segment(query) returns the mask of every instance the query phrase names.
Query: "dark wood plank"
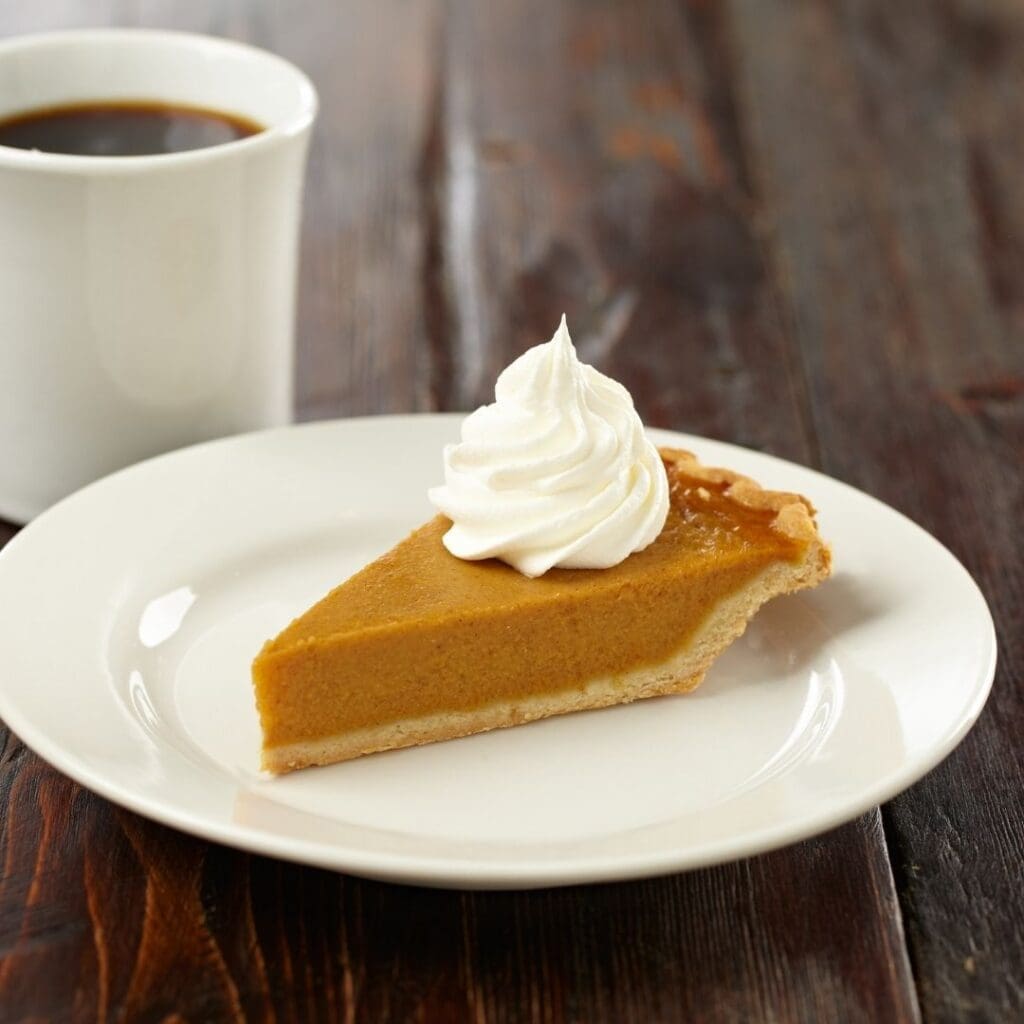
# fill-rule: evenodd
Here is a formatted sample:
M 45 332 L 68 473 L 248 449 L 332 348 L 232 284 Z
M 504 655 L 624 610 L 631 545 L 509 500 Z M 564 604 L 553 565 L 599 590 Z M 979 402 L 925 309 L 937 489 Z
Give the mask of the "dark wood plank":
M 313 0 L 274 6 L 157 0 L 100 3 L 61 0 L 47 5 L 18 5 L 0 13 L 0 33 L 12 33 L 108 23 L 210 32 L 265 46 L 297 61 L 318 84 L 322 112 L 309 159 L 300 283 L 296 399 L 300 418 L 430 407 L 424 372 L 424 195 L 420 176 L 436 52 L 438 3 L 324 5 Z M 304 1008 L 338 960 L 337 936 L 331 935 L 327 956 L 315 977 L 288 945 L 289 933 L 306 928 L 302 914 L 317 918 L 323 908 L 287 892 L 275 935 L 257 938 L 248 885 L 249 859 L 144 822 L 86 793 L 40 762 L 4 730 L 0 778 L 3 868 L 0 882 L 0 1019 L 158 1019 L 177 1013 L 189 1020 L 272 1018 L 275 1005 L 293 1020 L 308 1020 Z M 290 876 L 304 886 L 305 872 L 294 868 Z M 269 978 L 279 987 L 276 1001 L 269 998 Z M 0 544 L 15 531 L 0 524 Z
M 890 962 L 885 985 L 879 985 L 878 951 L 890 944 L 889 917 L 876 913 L 892 896 L 876 815 L 800 848 L 708 871 L 642 883 L 530 893 L 468 894 L 382 885 L 236 853 L 156 826 L 91 796 L 22 751 L 17 767 L 5 760 L 2 778 L 32 793 L 32 802 L 16 797 L 4 827 L 5 864 L 0 906 L 22 905 L 21 914 L 2 917 L 0 990 L 5 1019 L 160 1020 L 176 1013 L 181 1019 L 381 1022 L 475 1020 L 494 1022 L 602 1021 L 641 1024 L 653 1021 L 731 1020 L 894 1021 L 892 991 L 901 985 L 901 963 Z M 842 929 L 814 907 L 838 905 L 851 909 Z M 863 870 L 851 874 L 843 851 L 853 851 Z M 794 860 L 804 874 L 800 891 L 791 887 Z
M 473 1000 L 485 1020 L 499 1022 L 561 1020 L 642 1022 L 653 1021 L 865 1021 L 913 1019 L 904 994 L 906 979 L 901 955 L 891 956 L 895 905 L 877 817 L 872 815 L 823 839 L 753 860 L 668 879 L 588 890 L 558 890 L 545 893 L 474 897 L 467 908 L 470 970 L 478 991 Z M 850 915 L 842 929 L 823 908 Z M 796 871 L 804 883 L 794 888 Z
M 1018 187 L 1024 114 L 1024 12 L 1016 5 L 885 3 L 813 5 L 751 2 L 732 5 L 737 44 L 745 71 L 744 121 L 764 172 L 764 183 L 807 371 L 825 467 L 901 508 L 932 531 L 967 564 L 991 602 L 1001 639 L 999 676 L 980 724 L 953 757 L 886 810 L 925 1020 L 1019 1020 L 1024 1012 L 1024 898 L 1020 866 L 1024 857 L 1024 766 L 1019 753 L 1024 721 L 1021 681 L 1024 658 L 1024 562 L 1018 536 L 1024 502 L 1024 334 L 1024 207 Z
M 446 401 L 459 406 L 486 400 L 495 372 L 523 348 L 547 337 L 565 308 L 584 356 L 628 384 L 646 421 L 717 435 L 807 461 L 816 457 L 800 361 L 762 231 L 763 202 L 737 130 L 730 37 L 714 5 L 582 3 L 524 11 L 520 6 L 463 4 L 449 23 L 443 100 L 447 183 L 450 318 L 456 373 Z M 608 987 L 585 975 L 586 989 L 573 986 L 572 1003 L 545 1009 L 559 990 L 520 990 L 519 1002 L 540 998 L 547 1014 L 588 1020 L 701 1019 L 915 1019 L 916 1009 L 881 829 L 863 828 L 856 843 L 848 829 L 817 844 L 841 874 L 869 884 L 821 889 L 815 901 L 759 903 L 750 940 L 704 935 L 686 913 L 692 907 L 717 908 L 705 916 L 713 934 L 737 895 L 757 890 L 758 871 L 770 864 L 772 890 L 807 891 L 809 847 L 783 852 L 765 861 L 630 888 L 595 891 L 584 907 L 573 894 L 553 894 L 542 907 L 557 907 L 576 923 L 573 948 L 559 949 L 550 920 L 520 921 L 503 933 L 532 956 L 542 943 L 549 963 L 560 956 L 604 964 L 604 938 L 580 947 L 590 921 L 615 919 L 623 949 L 678 947 L 681 958 L 652 985 L 652 963 L 620 951 L 608 965 Z M 821 946 L 820 973 L 801 971 L 786 938 L 811 929 Z M 834 938 L 835 921 L 874 920 L 877 935 L 856 953 Z M 485 1019 L 512 1020 L 496 982 Z M 499 978 L 514 976 L 512 954 L 494 952 Z M 486 897 L 479 919 L 497 922 Z
M 457 368 L 446 404 L 465 408 L 489 399 L 496 373 L 519 351 L 549 337 L 564 310 L 583 356 L 630 387 L 647 422 L 734 440 L 806 462 L 814 458 L 802 379 L 763 250 L 760 208 L 735 131 L 729 43 L 712 10 L 655 0 L 639 8 L 629 3 L 538 5 L 461 6 L 449 21 L 444 99 L 446 162 L 451 171 L 446 192 L 451 337 Z

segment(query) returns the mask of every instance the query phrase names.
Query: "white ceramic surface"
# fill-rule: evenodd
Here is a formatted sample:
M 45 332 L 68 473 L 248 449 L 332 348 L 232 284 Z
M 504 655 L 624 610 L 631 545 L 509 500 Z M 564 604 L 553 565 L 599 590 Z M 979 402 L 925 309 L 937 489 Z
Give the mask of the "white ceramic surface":
M 693 449 L 707 462 L 731 466 L 777 488 L 804 492 L 819 506 L 821 530 L 835 547 L 835 576 L 818 590 L 778 600 L 764 609 L 693 694 L 558 718 L 508 730 L 269 779 L 257 771 L 258 732 L 248 668 L 261 643 L 322 594 L 432 514 L 424 492 L 441 474 L 441 445 L 457 436 L 458 416 L 370 418 L 308 425 L 218 441 L 149 461 L 88 487 L 38 518 L 0 554 L 0 661 L 4 666 L 0 714 L 33 749 L 76 780 L 119 803 L 181 829 L 250 850 L 384 879 L 465 887 L 528 887 L 653 875 L 718 862 L 771 849 L 832 827 L 889 798 L 928 771 L 960 741 L 984 703 L 993 675 L 996 649 L 990 613 L 974 582 L 946 549 L 909 520 L 858 491 L 802 467 L 718 442 L 652 430 L 654 440 Z
M 23 521 L 84 483 L 144 457 L 204 439 L 289 422 L 291 409 L 293 314 L 301 188 L 308 137 L 316 109 L 316 95 L 305 74 L 269 53 L 224 40 L 178 33 L 113 28 L 45 34 L 0 41 L 0 116 L 47 106 L 96 99 L 154 99 L 218 109 L 247 116 L 267 129 L 247 139 L 189 152 L 139 157 L 83 157 L 0 148 L 0 516 Z

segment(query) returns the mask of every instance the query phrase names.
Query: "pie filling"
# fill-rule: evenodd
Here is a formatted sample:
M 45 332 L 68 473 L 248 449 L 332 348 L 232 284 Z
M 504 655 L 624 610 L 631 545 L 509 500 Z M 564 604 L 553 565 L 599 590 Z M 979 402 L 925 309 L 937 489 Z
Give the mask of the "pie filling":
M 776 512 L 748 507 L 726 497 L 725 486 L 690 477 L 670 464 L 671 507 L 664 529 L 655 542 L 613 568 L 600 570 L 553 569 L 538 579 L 529 579 L 498 561 L 465 562 L 450 555 L 440 542 L 449 522 L 438 516 L 322 600 L 265 646 L 252 671 L 266 748 L 273 748 L 422 716 L 469 711 L 539 695 L 583 689 L 590 680 L 617 676 L 665 661 L 684 648 L 721 600 L 738 591 L 772 564 L 800 561 L 807 545 L 771 527 Z

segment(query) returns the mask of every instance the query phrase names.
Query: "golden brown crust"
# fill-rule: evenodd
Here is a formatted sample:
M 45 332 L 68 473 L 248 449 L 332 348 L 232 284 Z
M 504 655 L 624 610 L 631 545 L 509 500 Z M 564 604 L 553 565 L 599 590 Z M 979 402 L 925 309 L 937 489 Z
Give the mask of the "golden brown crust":
M 707 482 L 718 489 L 725 485 L 721 492 L 723 496 L 747 508 L 776 513 L 771 526 L 779 532 L 797 541 L 806 542 L 820 541 L 814 516 L 815 508 L 806 497 L 795 493 L 767 490 L 755 481 L 731 470 L 703 465 L 694 454 L 686 450 L 663 447 L 658 450 L 668 466 L 693 479 Z
M 622 678 L 593 681 L 584 690 L 527 698 L 514 704 L 498 704 L 467 712 L 456 712 L 409 719 L 320 739 L 263 749 L 261 760 L 261 769 L 277 774 L 317 765 L 325 765 L 385 751 L 455 739 L 488 731 L 517 726 L 541 719 L 583 710 L 592 710 L 651 697 L 685 693 L 697 687 L 703 679 L 703 673 L 681 678 L 678 673 L 659 674 L 657 667 Z

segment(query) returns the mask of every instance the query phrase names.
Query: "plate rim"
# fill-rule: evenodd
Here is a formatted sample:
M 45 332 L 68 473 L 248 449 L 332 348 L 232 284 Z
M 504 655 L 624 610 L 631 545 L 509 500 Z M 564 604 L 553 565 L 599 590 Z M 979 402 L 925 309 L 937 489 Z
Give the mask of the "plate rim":
M 251 853 L 385 881 L 433 887 L 468 889 L 522 889 L 639 879 L 726 863 L 774 850 L 817 836 L 855 819 L 913 785 L 950 755 L 974 726 L 991 692 L 998 656 L 996 627 L 983 592 L 961 561 L 945 545 L 907 515 L 870 494 L 812 467 L 716 438 L 661 428 L 648 428 L 656 442 L 699 446 L 709 443 L 802 471 L 869 501 L 917 532 L 953 563 L 983 611 L 985 657 L 974 673 L 974 693 L 954 727 L 925 753 L 902 763 L 890 777 L 862 788 L 852 800 L 795 820 L 790 817 L 770 827 L 688 847 L 660 849 L 648 854 L 574 856 L 547 862 L 512 857 L 485 861 L 449 856 L 441 858 L 312 841 L 226 820 L 219 822 L 195 815 L 170 795 L 149 795 L 96 770 L 20 713 L 6 687 L 0 687 L 0 718 L 26 746 L 60 772 L 114 804 L 186 833 Z M 36 530 L 89 494 L 116 480 L 167 461 L 192 457 L 194 452 L 280 436 L 386 421 L 411 425 L 426 419 L 456 423 L 465 413 L 415 413 L 374 415 L 317 420 L 224 437 L 168 452 L 118 470 L 65 497 L 20 530 L 0 552 L 0 577 L 12 552 L 33 543 Z

